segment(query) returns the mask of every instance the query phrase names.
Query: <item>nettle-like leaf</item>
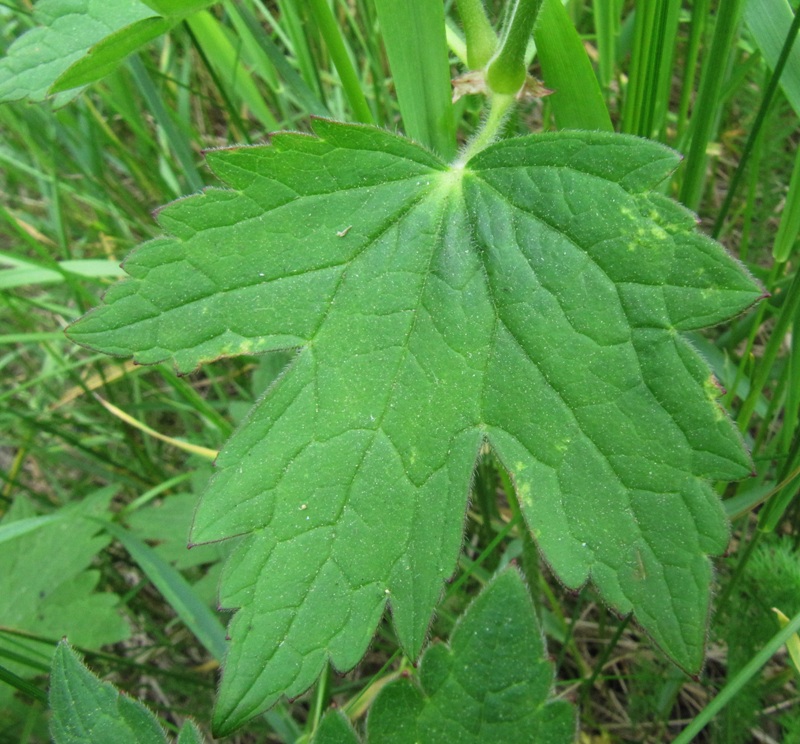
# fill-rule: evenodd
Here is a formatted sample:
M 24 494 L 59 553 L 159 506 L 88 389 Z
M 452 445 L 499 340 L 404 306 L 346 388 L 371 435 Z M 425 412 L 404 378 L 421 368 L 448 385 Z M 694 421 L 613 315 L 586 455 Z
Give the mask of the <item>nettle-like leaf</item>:
M 496 143 L 465 163 L 449 166 L 413 142 L 378 129 L 319 120 L 315 136 L 280 134 L 268 146 L 225 149 L 208 153 L 209 165 L 231 190 L 211 189 L 162 209 L 158 221 L 170 235 L 144 244 L 124 264 L 131 278 L 110 289 L 103 305 L 72 326 L 70 336 L 81 344 L 149 364 L 170 358 L 182 373 L 217 357 L 296 347 L 295 360 L 237 430 L 218 458 L 218 470 L 196 512 L 192 535 L 194 544 L 244 536 L 225 566 L 220 593 L 221 605 L 236 609 L 215 720 L 218 732 L 227 733 L 283 695 L 296 696 L 311 685 L 328 658 L 341 671 L 358 663 L 387 604 L 406 654 L 418 656 L 444 582 L 453 572 L 461 542 L 470 481 L 479 448 L 487 439 L 513 479 L 523 512 L 545 558 L 569 588 L 590 580 L 618 613 L 634 612 L 640 624 L 680 666 L 696 671 L 702 663 L 709 600 L 710 560 L 727 546 L 728 526 L 719 501 L 706 479 L 738 479 L 750 473 L 749 457 L 721 407 L 708 368 L 679 333 L 729 319 L 763 294 L 749 275 L 714 242 L 697 232 L 692 214 L 652 189 L 675 168 L 679 156 L 656 143 L 617 134 L 565 132 L 527 136 Z
M 141 703 L 121 693 L 110 683 L 101 681 L 82 662 L 66 641 L 61 641 L 55 652 L 51 669 L 49 700 L 51 712 L 50 730 L 54 744 L 85 744 L 89 742 L 124 742 L 128 744 L 167 744 L 167 738 L 159 722 L 150 710 Z M 202 736 L 192 721 L 187 721 L 180 731 L 176 744 L 202 744 Z
M 425 652 L 420 665 L 419 686 L 406 678 L 392 682 L 382 689 L 371 707 L 367 723 L 368 744 L 436 744 L 443 742 L 486 744 L 530 743 L 569 744 L 575 740 L 576 723 L 574 709 L 567 702 L 547 700 L 552 691 L 553 665 L 544 658 L 545 646 L 531 599 L 518 573 L 510 568 L 495 578 L 465 612 L 451 637 L 449 647 L 436 643 Z M 357 744 L 358 738 L 340 714 L 331 711 L 324 718 L 313 744 Z

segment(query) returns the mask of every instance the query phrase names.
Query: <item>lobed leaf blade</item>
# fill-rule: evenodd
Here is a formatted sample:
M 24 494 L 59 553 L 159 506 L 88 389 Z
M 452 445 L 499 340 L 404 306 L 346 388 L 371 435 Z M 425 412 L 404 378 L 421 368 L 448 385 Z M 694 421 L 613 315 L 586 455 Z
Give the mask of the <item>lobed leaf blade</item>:
M 738 435 L 716 401 L 717 390 L 705 364 L 679 334 L 740 313 L 763 295 L 753 279 L 713 241 L 696 233 L 693 215 L 653 190 L 677 165 L 677 155 L 656 143 L 609 133 L 564 132 L 511 139 L 486 149 L 463 167 L 449 167 L 410 141 L 375 129 L 319 120 L 315 136 L 278 135 L 269 147 L 223 149 L 208 155 L 212 168 L 233 190 L 212 190 L 166 207 L 158 219 L 171 236 L 146 243 L 124 265 L 132 278 L 110 289 L 105 304 L 70 328 L 79 343 L 151 364 L 169 358 L 184 372 L 216 356 L 297 347 L 295 360 L 234 434 L 218 458 L 218 470 L 196 513 L 192 539 L 198 543 L 243 536 L 224 569 L 220 603 L 238 609 L 228 629 L 232 638 L 215 719 L 217 733 L 227 733 L 283 695 L 296 696 L 311 684 L 328 658 L 341 671 L 358 663 L 387 604 L 407 654 L 418 656 L 443 583 L 455 568 L 471 475 L 479 448 L 488 439 L 514 480 L 525 517 L 554 572 L 571 588 L 591 580 L 619 613 L 635 612 L 641 625 L 680 666 L 696 671 L 702 662 L 710 583 L 709 555 L 725 550 L 728 523 L 707 478 L 743 478 L 752 468 Z
M 451 741 L 499 744 L 512 741 L 566 743 L 574 741 L 576 730 L 575 710 L 568 702 L 552 700 L 553 665 L 545 656 L 545 644 L 530 596 L 518 572 L 511 568 L 496 576 L 466 610 L 452 634 L 448 646 L 436 643 L 426 651 L 421 661 L 418 686 L 404 679 L 393 682 L 382 689 L 371 707 L 367 723 L 369 741 L 390 744 L 406 744 Z
M 431 744 L 444 741 L 457 741 L 463 744 L 504 744 L 508 742 L 573 742 L 576 729 L 575 710 L 566 701 L 552 701 L 553 664 L 545 658 L 546 647 L 530 596 L 518 572 L 508 568 L 493 579 L 467 609 L 451 635 L 448 646 L 436 643 L 426 651 L 421 661 L 417 681 L 403 678 L 391 682 L 382 689 L 371 706 L 367 721 L 367 742 L 378 744 Z M 358 744 L 358 738 L 344 715 L 337 711 L 329 711 L 321 721 L 313 740 L 314 744 Z

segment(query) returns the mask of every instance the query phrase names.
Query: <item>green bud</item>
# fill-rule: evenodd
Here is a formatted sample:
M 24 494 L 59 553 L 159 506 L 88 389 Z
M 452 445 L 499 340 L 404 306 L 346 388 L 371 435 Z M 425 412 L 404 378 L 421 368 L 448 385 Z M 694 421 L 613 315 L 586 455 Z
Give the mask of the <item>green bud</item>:
M 494 93 L 513 95 L 519 92 L 526 80 L 527 70 L 525 63 L 525 53 L 542 0 L 517 0 L 515 5 L 509 16 L 499 50 L 487 65 L 487 84 Z

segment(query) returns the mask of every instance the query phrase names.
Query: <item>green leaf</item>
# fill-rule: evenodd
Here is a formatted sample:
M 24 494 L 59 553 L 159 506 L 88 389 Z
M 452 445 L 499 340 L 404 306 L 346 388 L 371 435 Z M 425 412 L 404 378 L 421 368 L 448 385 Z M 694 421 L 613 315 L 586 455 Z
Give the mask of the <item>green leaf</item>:
M 191 522 L 191 518 L 196 504 L 196 497 L 191 493 L 173 494 L 156 504 L 151 504 L 133 513 L 126 520 L 132 531 L 139 539 L 155 545 L 154 550 L 160 558 L 181 570 L 194 566 L 216 563 L 226 554 L 225 546 L 216 545 L 198 546 L 191 550 L 186 549 Z
M 117 611 L 118 597 L 112 593 L 94 591 L 100 577 L 97 571 L 88 569 L 95 555 L 107 545 L 108 539 L 97 535 L 100 527 L 84 517 L 106 512 L 113 491 L 106 489 L 89 496 L 79 504 L 62 508 L 54 521 L 51 517 L 33 517 L 33 508 L 23 498 L 17 498 L 0 526 L 0 530 L 6 538 L 0 544 L 0 626 L 54 638 L 68 635 L 79 645 L 91 648 L 120 641 L 129 635 L 127 624 Z M 13 641 L 17 650 L 21 646 L 31 649 L 32 656 L 41 656 L 42 645 L 23 639 Z M 14 665 L 13 670 L 24 675 L 28 670 Z M 16 524 L 25 526 L 14 534 Z M 6 641 L 0 639 L 0 645 L 5 646 Z
M 747 0 L 744 9 L 744 20 L 757 45 L 770 68 L 774 68 L 778 60 L 794 16 L 792 7 L 787 0 Z M 800 44 L 795 43 L 781 77 L 780 84 L 789 102 L 796 114 L 800 117 Z
M 85 55 L 72 65 L 54 81 L 48 92 L 54 94 L 84 86 L 96 81 L 113 72 L 126 57 L 154 39 L 169 31 L 173 24 L 170 20 L 158 17 L 151 17 L 136 22 L 114 32 L 87 50 Z
M 323 716 L 312 740 L 314 744 L 360 744 L 359 739 L 346 717 L 339 711 L 330 711 Z
M 430 647 L 422 657 L 418 684 L 404 678 L 390 683 L 379 693 L 370 710 L 367 728 L 369 744 L 436 744 L 440 742 L 458 742 L 462 744 L 505 744 L 509 742 L 542 742 L 567 744 L 574 741 L 576 726 L 574 710 L 568 703 L 549 701 L 554 677 L 552 664 L 545 660 L 545 645 L 531 599 L 518 572 L 512 568 L 498 575 L 483 591 L 464 614 L 451 636 L 449 647 L 439 644 Z M 345 717 L 336 712 L 329 712 L 323 719 L 314 739 L 314 744 L 348 744 L 358 741 Z
M 561 0 L 543 0 L 542 5 L 534 32 L 534 36 L 545 85 L 554 91 L 549 99 L 557 125 L 560 129 L 583 129 L 612 132 L 613 126 L 598 81 L 580 38 Z
M 179 732 L 179 736 L 177 740 L 177 744 L 203 744 L 203 738 L 200 732 L 194 723 L 190 721 L 186 721 Z
M 711 571 L 707 555 L 725 550 L 729 528 L 719 501 L 706 479 L 740 479 L 752 469 L 738 435 L 721 408 L 708 368 L 679 333 L 722 321 L 759 300 L 762 289 L 717 243 L 697 233 L 693 214 L 653 190 L 675 168 L 679 156 L 654 142 L 608 133 L 562 132 L 507 140 L 452 168 L 409 140 L 373 128 L 318 120 L 315 137 L 282 133 L 267 146 L 212 151 L 207 162 L 232 190 L 211 189 L 163 208 L 157 219 L 170 234 L 142 245 L 124 264 L 131 278 L 110 288 L 104 303 L 68 331 L 78 343 L 152 364 L 170 358 L 182 373 L 219 356 L 297 347 L 294 360 L 224 447 L 214 477 L 195 515 L 192 538 L 198 544 L 242 535 L 222 574 L 221 604 L 236 609 L 214 725 L 225 734 L 284 695 L 297 696 L 312 683 L 328 658 L 342 671 L 356 665 L 388 603 L 406 654 L 418 656 L 444 581 L 455 569 L 476 454 L 487 439 L 515 483 L 523 512 L 547 561 L 570 588 L 592 580 L 606 601 L 622 614 L 634 611 L 643 628 L 679 665 L 694 671 L 702 664 Z
M 153 11 L 138 0 L 44 0 L 36 4 L 35 19 L 41 25 L 27 32 L 10 46 L 6 55 L 0 62 L 0 102 L 27 98 L 33 101 L 44 101 L 50 87 L 71 65 L 84 57 L 94 45 L 117 32 L 124 34 L 133 25 L 153 15 Z M 100 60 L 104 66 L 96 79 L 108 69 L 108 50 L 105 51 Z M 130 50 L 126 47 L 117 58 L 118 63 Z M 56 99 L 57 103 L 63 102 L 70 97 L 61 96 Z
M 419 687 L 406 678 L 393 682 L 380 692 L 370 710 L 367 729 L 370 742 L 385 744 L 433 744 L 446 741 L 467 744 L 505 744 L 509 742 L 542 742 L 568 744 L 574 741 L 576 726 L 574 710 L 567 702 L 547 701 L 553 686 L 553 665 L 544 658 L 545 646 L 531 599 L 518 573 L 512 569 L 497 576 L 469 607 L 451 636 L 449 648 L 439 643 L 430 647 L 423 656 L 419 673 Z
M 86 744 L 90 742 L 124 742 L 128 744 L 167 744 L 165 734 L 154 715 L 142 704 L 122 694 L 108 682 L 104 683 L 87 669 L 66 641 L 61 641 L 52 660 L 49 700 L 52 712 L 51 725 L 51 734 L 55 744 Z
M 202 10 L 214 4 L 219 0 L 143 0 L 143 2 L 159 14 L 163 16 L 180 18 Z
M 442 3 L 425 0 L 375 0 L 375 5 L 389 62 L 406 135 L 435 150 L 446 159 L 454 156 L 456 148 L 455 126 L 451 96 L 450 69 L 446 39 L 444 8 Z

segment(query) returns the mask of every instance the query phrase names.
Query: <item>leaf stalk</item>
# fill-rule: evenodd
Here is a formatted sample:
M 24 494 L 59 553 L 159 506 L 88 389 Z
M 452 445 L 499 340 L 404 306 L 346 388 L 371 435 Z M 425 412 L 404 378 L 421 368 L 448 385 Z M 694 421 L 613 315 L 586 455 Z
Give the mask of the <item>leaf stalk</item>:
M 468 142 L 461 155 L 454 164 L 454 167 L 462 167 L 470 160 L 495 141 L 502 126 L 516 101 L 515 95 L 506 95 L 496 94 L 491 97 L 489 112 L 481 127 L 472 139 Z

